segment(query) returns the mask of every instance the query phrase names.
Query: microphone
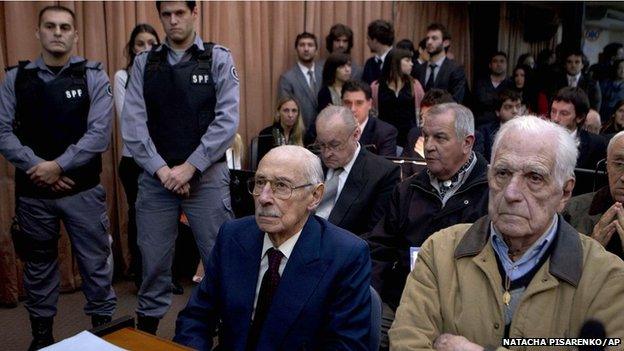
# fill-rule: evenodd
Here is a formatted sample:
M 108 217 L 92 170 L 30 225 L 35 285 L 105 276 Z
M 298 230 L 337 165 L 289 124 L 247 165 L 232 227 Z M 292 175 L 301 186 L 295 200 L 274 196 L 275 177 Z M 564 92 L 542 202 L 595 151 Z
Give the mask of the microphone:
M 579 338 L 586 339 L 602 339 L 606 338 L 606 331 L 604 325 L 600 321 L 593 319 L 588 319 L 583 325 L 579 333 Z M 605 348 L 602 346 L 595 345 L 593 346 L 579 346 L 578 351 L 603 351 Z

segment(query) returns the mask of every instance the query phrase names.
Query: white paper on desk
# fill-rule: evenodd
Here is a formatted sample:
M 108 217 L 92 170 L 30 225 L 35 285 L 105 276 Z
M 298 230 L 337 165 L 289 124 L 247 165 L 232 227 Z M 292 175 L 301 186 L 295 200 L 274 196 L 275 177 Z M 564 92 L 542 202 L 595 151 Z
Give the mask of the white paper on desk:
M 45 348 L 41 349 L 41 351 L 67 351 L 71 350 L 73 351 L 77 350 L 86 351 L 126 351 L 126 350 L 118 347 L 102 339 L 87 331 L 83 331 L 75 336 L 68 338 Z

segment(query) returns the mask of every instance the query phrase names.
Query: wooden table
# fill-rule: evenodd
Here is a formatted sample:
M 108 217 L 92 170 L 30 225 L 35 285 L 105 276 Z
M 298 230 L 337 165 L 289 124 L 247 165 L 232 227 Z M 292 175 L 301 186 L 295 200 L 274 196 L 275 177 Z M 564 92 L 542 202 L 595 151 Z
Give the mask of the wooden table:
M 164 351 L 177 350 L 194 350 L 165 339 L 137 330 L 133 328 L 127 327 L 101 337 L 105 340 L 119 347 L 132 351 L 141 351 L 160 350 Z

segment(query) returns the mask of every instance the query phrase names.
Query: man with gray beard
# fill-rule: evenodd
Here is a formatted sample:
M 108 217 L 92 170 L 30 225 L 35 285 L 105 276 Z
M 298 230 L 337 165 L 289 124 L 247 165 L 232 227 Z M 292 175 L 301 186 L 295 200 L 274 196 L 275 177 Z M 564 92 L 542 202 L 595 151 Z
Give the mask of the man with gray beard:
M 255 217 L 247 217 L 228 222 L 222 226 L 206 266 L 205 278 L 194 292 L 187 306 L 178 316 L 174 341 L 201 350 L 211 350 L 215 328 L 219 321 L 219 347 L 228 350 L 266 350 L 333 349 L 368 350 L 371 318 L 371 295 L 369 290 L 371 269 L 368 247 L 362 239 L 312 214 L 321 201 L 325 189 L 320 159 L 309 151 L 299 146 L 285 145 L 273 149 L 261 160 L 255 177 L 248 182 L 249 192 L 253 195 L 256 209 Z

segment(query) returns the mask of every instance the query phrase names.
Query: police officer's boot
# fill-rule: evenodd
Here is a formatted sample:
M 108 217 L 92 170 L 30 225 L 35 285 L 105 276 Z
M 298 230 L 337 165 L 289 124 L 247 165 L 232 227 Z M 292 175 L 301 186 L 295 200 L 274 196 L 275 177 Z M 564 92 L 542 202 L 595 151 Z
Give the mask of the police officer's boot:
M 103 315 L 91 315 L 91 319 L 92 327 L 95 328 L 105 324 L 111 322 L 112 318 L 111 316 Z
M 38 350 L 54 343 L 53 332 L 53 317 L 30 317 L 33 339 L 28 350 L 31 351 Z
M 158 329 L 159 319 L 155 317 L 137 315 L 137 329 L 151 334 L 156 335 L 157 327 Z

